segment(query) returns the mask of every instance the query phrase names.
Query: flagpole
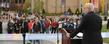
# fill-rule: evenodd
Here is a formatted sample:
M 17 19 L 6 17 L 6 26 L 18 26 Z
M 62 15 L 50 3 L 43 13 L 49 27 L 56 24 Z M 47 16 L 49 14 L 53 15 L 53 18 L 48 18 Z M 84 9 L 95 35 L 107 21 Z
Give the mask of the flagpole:
M 61 11 L 63 14 L 66 10 L 66 0 L 61 0 Z
M 66 10 L 66 0 L 65 0 L 64 9 L 64 13 Z
M 61 13 L 63 13 L 63 1 L 61 0 Z

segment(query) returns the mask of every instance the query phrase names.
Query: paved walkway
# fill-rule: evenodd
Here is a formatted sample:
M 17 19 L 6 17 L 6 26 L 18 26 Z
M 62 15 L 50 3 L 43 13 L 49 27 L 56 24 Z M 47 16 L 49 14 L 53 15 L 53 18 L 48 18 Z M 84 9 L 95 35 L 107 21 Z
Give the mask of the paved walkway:
M 105 44 L 109 44 L 107 43 L 102 43 Z
M 103 25 L 107 24 L 107 21 L 102 21 L 102 25 Z

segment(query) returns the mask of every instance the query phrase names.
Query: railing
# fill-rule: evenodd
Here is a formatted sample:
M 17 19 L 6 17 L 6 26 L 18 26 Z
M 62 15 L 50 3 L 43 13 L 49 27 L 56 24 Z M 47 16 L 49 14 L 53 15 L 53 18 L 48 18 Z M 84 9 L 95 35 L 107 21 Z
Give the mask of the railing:
M 58 36 L 60 41 L 62 38 L 62 34 L 60 32 L 59 35 L 55 34 L 28 34 L 27 32 L 26 37 L 25 39 L 28 40 L 57 40 L 57 36 Z M 0 40 L 23 40 L 23 38 L 22 34 L 0 34 Z
M 57 44 L 57 40 L 59 40 L 59 44 L 70 44 L 70 38 L 66 37 L 66 32 L 65 34 L 63 30 L 61 33 L 57 34 L 58 33 L 52 34 L 32 34 L 26 33 L 26 40 L 44 40 L 52 42 L 56 44 Z M 22 34 L 0 34 L 0 40 L 13 40 L 11 41 L 16 40 L 23 40 L 23 38 Z M 102 37 L 105 38 L 109 38 L 109 32 L 102 32 Z M 73 37 L 75 38 L 71 38 L 74 39 L 81 39 L 83 38 Z M 84 34 L 80 33 L 76 35 L 81 36 Z M 57 37 L 58 37 L 58 38 L 57 39 Z

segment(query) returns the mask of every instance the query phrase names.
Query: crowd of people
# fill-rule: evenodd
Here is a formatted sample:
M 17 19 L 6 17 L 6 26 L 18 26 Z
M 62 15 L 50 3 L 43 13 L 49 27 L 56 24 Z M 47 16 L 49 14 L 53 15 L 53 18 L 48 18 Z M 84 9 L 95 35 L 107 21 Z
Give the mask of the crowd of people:
M 11 15 L 11 14 L 6 12 L 6 13 L 1 14 L 0 19 L 0 33 L 10 33 L 8 34 L 17 33 L 24 33 L 22 32 L 29 33 L 56 33 L 59 28 L 63 28 L 67 30 L 69 32 L 73 32 L 70 30 L 75 30 L 79 23 L 79 19 L 81 18 L 77 17 L 75 18 L 73 17 L 59 16 L 42 16 L 35 14 L 27 14 L 29 15 L 22 14 L 18 15 L 20 14 L 15 14 Z

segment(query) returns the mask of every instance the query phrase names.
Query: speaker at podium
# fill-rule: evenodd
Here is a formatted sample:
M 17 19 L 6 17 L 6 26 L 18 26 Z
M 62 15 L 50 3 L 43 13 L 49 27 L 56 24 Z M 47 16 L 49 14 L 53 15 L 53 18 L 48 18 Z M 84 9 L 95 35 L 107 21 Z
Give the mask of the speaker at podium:
M 78 33 L 77 36 L 73 37 L 75 38 L 67 37 L 66 34 L 65 30 L 61 29 L 60 28 L 60 33 L 62 33 L 62 44 L 81 44 L 82 42 L 82 38 L 83 34 L 82 33 Z

